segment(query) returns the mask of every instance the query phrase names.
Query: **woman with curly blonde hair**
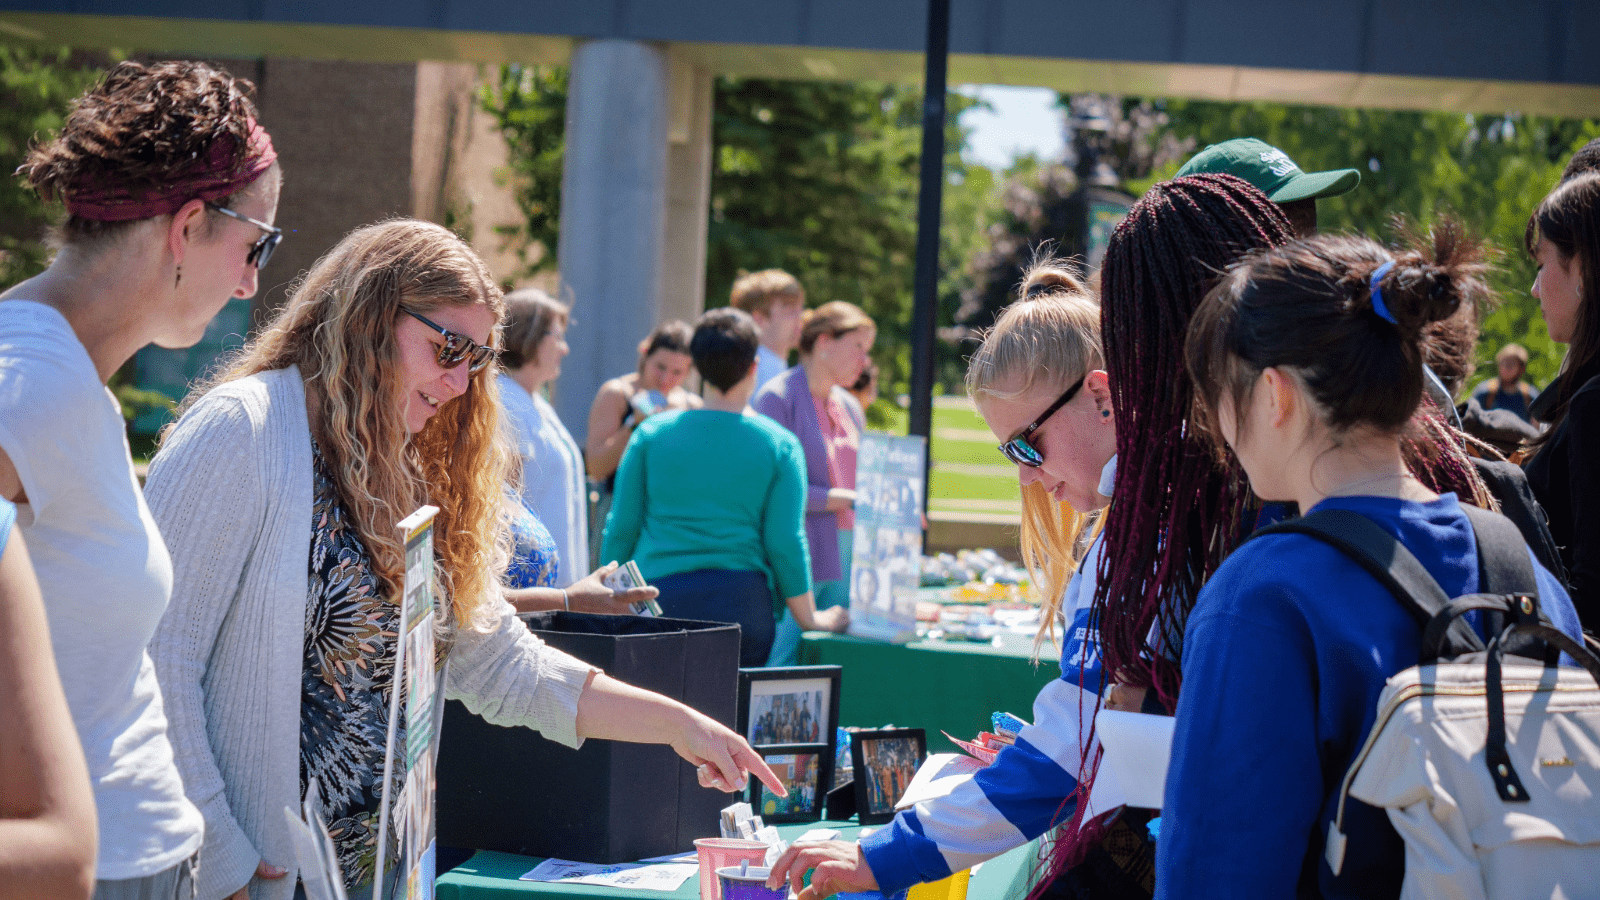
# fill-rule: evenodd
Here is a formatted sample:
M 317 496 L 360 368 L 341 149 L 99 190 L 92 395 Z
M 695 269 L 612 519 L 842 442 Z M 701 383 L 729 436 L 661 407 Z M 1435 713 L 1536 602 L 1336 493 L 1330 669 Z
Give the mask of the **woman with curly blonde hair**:
M 205 844 L 198 878 L 201 897 L 287 898 L 294 891 L 293 853 L 280 816 L 313 788 L 332 833 L 347 886 L 372 881 L 384 751 L 404 564 L 396 523 L 423 504 L 435 505 L 435 566 L 444 598 L 439 624 L 443 691 L 498 725 L 525 725 L 572 747 L 587 737 L 666 743 L 700 766 L 702 783 L 731 790 L 750 772 L 775 785 L 770 772 L 739 736 L 686 706 L 618 682 L 537 640 L 516 618 L 499 585 L 508 547 L 504 484 L 514 457 L 500 429 L 501 412 L 492 370 L 505 303 L 486 266 L 459 237 L 434 224 L 399 219 L 354 231 L 311 269 L 275 321 L 186 400 L 152 467 L 146 491 L 174 557 L 174 599 L 151 648 L 167 693 L 172 739 L 187 793 L 206 817 Z M 404 772 L 392 772 L 390 790 L 403 783 Z

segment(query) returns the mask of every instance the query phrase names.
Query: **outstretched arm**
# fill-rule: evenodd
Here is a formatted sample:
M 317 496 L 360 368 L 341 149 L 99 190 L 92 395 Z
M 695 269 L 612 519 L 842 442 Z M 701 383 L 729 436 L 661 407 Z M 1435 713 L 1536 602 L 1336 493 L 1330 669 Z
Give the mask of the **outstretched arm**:
M 0 719 L 6 726 L 0 729 L 0 898 L 87 898 L 93 891 L 97 840 L 95 804 L 83 753 L 69 712 L 52 653 L 41 594 L 20 535 L 13 532 L 0 557 Z
M 622 682 L 598 672 L 593 674 L 578 703 L 577 731 L 580 736 L 640 743 L 662 743 L 670 745 L 680 756 L 699 767 L 700 784 L 726 791 L 744 790 L 751 773 L 781 797 L 787 794 L 779 779 L 738 734 L 684 704 Z

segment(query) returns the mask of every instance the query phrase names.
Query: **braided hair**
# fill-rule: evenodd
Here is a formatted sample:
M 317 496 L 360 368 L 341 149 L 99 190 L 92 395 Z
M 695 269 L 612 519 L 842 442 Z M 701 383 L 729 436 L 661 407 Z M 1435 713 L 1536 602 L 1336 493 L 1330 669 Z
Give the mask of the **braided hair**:
M 1227 267 L 1247 252 L 1286 244 L 1293 236 L 1289 221 L 1265 195 L 1235 176 L 1206 174 L 1181 178 L 1153 186 L 1112 234 L 1102 268 L 1102 327 L 1116 426 L 1118 479 L 1104 529 L 1107 546 L 1117 549 L 1102 560 L 1093 611 L 1098 626 L 1106 678 L 1153 690 L 1170 709 L 1178 692 L 1182 624 L 1205 580 L 1246 534 L 1247 483 L 1235 462 L 1220 466 L 1188 421 L 1194 390 L 1184 366 L 1183 347 L 1193 312 Z

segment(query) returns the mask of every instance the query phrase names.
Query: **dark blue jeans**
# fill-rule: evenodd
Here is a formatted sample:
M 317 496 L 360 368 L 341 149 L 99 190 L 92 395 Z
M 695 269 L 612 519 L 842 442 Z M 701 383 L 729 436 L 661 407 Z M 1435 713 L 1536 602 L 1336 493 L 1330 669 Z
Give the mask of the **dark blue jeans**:
M 738 624 L 741 628 L 741 667 L 758 667 L 764 664 L 772 646 L 775 627 L 771 590 L 764 572 L 754 571 L 704 569 L 660 577 L 650 582 L 661 591 L 658 601 L 667 617 Z

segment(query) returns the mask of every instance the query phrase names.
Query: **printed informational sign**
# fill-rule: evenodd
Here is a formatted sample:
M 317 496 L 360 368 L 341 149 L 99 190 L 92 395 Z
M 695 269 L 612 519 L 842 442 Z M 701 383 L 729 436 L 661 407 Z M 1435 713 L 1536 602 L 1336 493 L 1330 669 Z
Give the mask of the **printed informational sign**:
M 906 642 L 915 637 L 915 611 L 922 550 L 925 438 L 918 436 L 902 437 L 870 432 L 862 435 L 857 464 L 855 517 L 851 572 L 849 634 L 892 642 Z
M 373 899 L 382 900 L 384 857 L 388 844 L 387 830 L 392 819 L 399 827 L 399 855 L 395 869 L 402 879 L 401 890 L 390 895 L 408 900 L 432 900 L 436 868 L 435 813 L 436 706 L 438 679 L 434 642 L 435 580 L 432 529 L 437 507 L 425 506 L 398 524 L 406 551 L 403 596 L 403 634 L 397 650 L 396 669 L 404 678 L 392 693 L 383 785 L 394 784 L 388 774 L 395 766 L 397 713 L 403 694 L 406 728 L 400 763 L 405 767 L 404 785 L 398 798 L 391 799 L 386 790 L 382 798 Z

